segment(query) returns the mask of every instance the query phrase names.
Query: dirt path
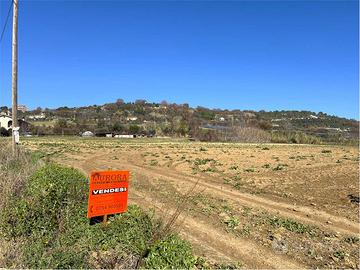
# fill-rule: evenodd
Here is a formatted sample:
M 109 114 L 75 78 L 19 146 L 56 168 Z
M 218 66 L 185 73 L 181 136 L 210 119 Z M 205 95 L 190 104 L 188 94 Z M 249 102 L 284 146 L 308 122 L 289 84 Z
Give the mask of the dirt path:
M 87 158 L 82 162 L 70 164 L 88 174 L 91 170 L 112 168 L 113 169 L 129 169 L 141 184 L 141 179 L 162 179 L 166 180 L 170 183 L 181 193 L 180 189 L 188 188 L 192 186 L 197 182 L 199 187 L 203 188 L 205 192 L 221 198 L 227 199 L 240 205 L 263 210 L 278 215 L 290 218 L 306 224 L 310 224 L 327 231 L 339 232 L 348 235 L 357 235 L 359 231 L 358 224 L 341 217 L 335 216 L 328 213 L 307 207 L 271 200 L 271 199 L 235 191 L 225 186 L 218 185 L 211 179 L 201 176 L 193 176 L 174 170 L 169 170 L 169 168 L 153 167 L 141 165 L 140 156 L 136 154 L 128 155 L 120 160 L 110 160 L 109 155 L 110 151 L 105 151 L 107 152 Z M 194 247 L 198 252 L 218 261 L 226 261 L 231 262 L 242 261 L 247 267 L 254 268 L 273 268 L 282 269 L 305 268 L 309 267 L 283 254 L 278 254 L 270 248 L 261 245 L 255 241 L 234 236 L 233 234 L 224 233 L 211 225 L 206 219 L 196 218 L 187 215 L 180 232 L 183 236 L 191 242 Z M 130 200 L 146 208 L 153 207 L 161 211 L 165 207 L 160 201 L 145 192 L 133 189 Z M 105 163 L 107 167 L 103 167 Z M 168 205 L 166 209 L 170 209 Z
M 345 234 L 356 235 L 359 233 L 359 225 L 344 218 L 335 216 L 328 213 L 307 207 L 273 201 L 262 197 L 231 190 L 225 186 L 219 186 L 205 182 L 206 179 L 199 177 L 193 177 L 186 175 L 163 170 L 155 168 L 146 167 L 146 172 L 148 176 L 167 178 L 167 179 L 181 183 L 183 185 L 187 183 L 195 184 L 200 179 L 202 180 L 197 184 L 205 189 L 205 192 L 215 194 L 218 196 L 232 200 L 242 205 L 254 208 L 260 208 L 269 212 L 300 221 L 304 223 L 313 225 L 326 230 L 330 230 L 334 232 L 340 232 Z M 127 164 L 128 167 L 138 170 L 144 169 L 145 168 L 135 165 Z
M 205 188 L 205 192 L 213 194 L 217 196 L 231 200 L 244 206 L 266 210 L 270 213 L 276 214 L 316 226 L 322 229 L 335 232 L 339 232 L 344 234 L 355 235 L 359 235 L 359 224 L 350 221 L 345 218 L 332 215 L 328 213 L 307 207 L 275 201 L 265 198 L 232 190 L 225 186 L 216 185 L 212 183 L 211 179 L 200 176 L 193 177 L 182 173 L 178 171 L 174 172 L 168 169 L 137 165 L 137 160 L 130 156 L 125 160 L 112 162 L 107 159 L 108 153 L 95 156 L 84 162 L 81 168 L 87 172 L 93 170 L 96 165 L 101 165 L 100 161 L 114 168 L 118 167 L 129 168 L 134 173 L 145 175 L 151 178 L 160 178 L 167 179 L 174 182 L 183 187 L 198 183 L 198 186 Z
M 306 266 L 289 258 L 282 254 L 277 254 L 265 247 L 263 247 L 249 240 L 236 237 L 230 234 L 223 233 L 216 228 L 212 227 L 206 220 L 197 219 L 187 216 L 183 219 L 179 218 L 182 222 L 180 232 L 187 240 L 191 242 L 195 250 L 199 250 L 201 255 L 205 255 L 210 259 L 220 262 L 241 262 L 250 268 L 273 269 L 293 269 L 306 268 Z M 135 203 L 146 208 L 152 207 L 161 212 L 164 208 L 163 204 L 145 193 L 133 190 L 130 200 Z M 124 168 L 129 168 L 133 174 L 136 174 L 137 179 L 144 177 L 169 177 L 160 173 L 153 172 L 127 162 L 121 162 L 121 164 L 117 163 L 117 166 Z M 100 169 L 99 164 L 104 164 L 107 154 L 95 156 L 88 159 L 79 166 L 75 166 L 88 175 L 91 170 Z M 112 168 L 116 169 L 111 162 L 107 161 L 106 164 Z M 168 205 L 165 209 L 169 210 Z
M 201 249 L 201 253 L 209 255 L 207 256 L 218 261 L 236 262 L 240 261 L 245 263 L 247 267 L 251 268 L 282 269 L 296 269 L 303 268 L 306 266 L 291 260 L 285 256 L 280 254 L 274 254 L 272 251 L 258 245 L 248 240 L 235 237 L 228 234 L 221 233 L 220 231 L 208 224 L 206 220 L 195 219 L 187 215 L 183 220 L 180 231 L 182 235 L 190 241 L 196 248 Z M 162 211 L 163 205 L 155 200 L 151 199 L 147 196 L 138 192 L 134 192 L 139 197 L 133 201 L 145 207 L 149 207 L 149 205 L 156 207 L 158 211 Z M 179 220 L 182 220 L 180 216 Z

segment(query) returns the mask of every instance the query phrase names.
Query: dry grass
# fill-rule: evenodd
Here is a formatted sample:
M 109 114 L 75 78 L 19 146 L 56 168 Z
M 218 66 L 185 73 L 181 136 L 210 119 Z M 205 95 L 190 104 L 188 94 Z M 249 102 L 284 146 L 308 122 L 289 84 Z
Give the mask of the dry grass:
M 178 225 L 182 224 L 183 220 L 181 221 L 179 220 L 180 216 L 188 210 L 191 203 L 202 191 L 198 191 L 197 189 L 199 181 L 197 181 L 194 185 L 189 188 L 185 193 L 180 195 L 179 201 L 176 204 L 175 209 L 169 209 L 172 207 L 168 207 L 160 218 L 160 222 L 159 226 L 155 232 L 153 236 L 147 244 L 147 248 L 145 249 L 145 253 L 139 258 L 136 264 L 136 268 L 142 268 L 144 263 L 144 258 L 146 258 L 151 247 L 155 243 L 164 239 L 168 236 L 173 233 L 178 233 L 177 226 Z M 184 220 L 187 217 L 183 217 Z
M 19 149 L 17 157 L 13 157 L 12 153 L 11 144 L 7 141 L 0 141 L 0 213 L 10 201 L 12 197 L 18 197 L 23 190 L 30 175 L 36 168 L 37 164 L 33 162 L 31 156 L 22 149 Z M 20 247 L 24 243 L 13 241 L 7 241 L 0 237 L 0 268 L 4 265 L 12 265 L 17 268 L 22 266 L 20 256 L 19 257 Z
M 36 166 L 32 160 L 30 155 L 20 148 L 16 157 L 15 158 L 12 154 L 11 144 L 6 141 L 0 141 L 0 206 L 0 212 L 8 202 L 11 196 L 16 196 L 20 194 L 24 187 L 29 176 L 34 170 Z

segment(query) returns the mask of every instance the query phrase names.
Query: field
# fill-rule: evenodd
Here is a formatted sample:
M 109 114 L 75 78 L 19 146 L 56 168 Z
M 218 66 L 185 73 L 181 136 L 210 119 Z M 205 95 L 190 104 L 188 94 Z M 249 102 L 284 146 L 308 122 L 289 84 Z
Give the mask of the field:
M 156 214 L 166 216 L 180 205 L 184 207 L 182 215 L 178 221 L 177 227 L 183 237 L 191 242 L 196 254 L 219 264 L 235 263 L 239 266 L 254 268 L 337 268 L 341 267 L 358 268 L 359 231 L 359 170 L 358 166 L 359 156 L 358 148 L 349 146 L 301 145 L 199 143 L 178 140 L 142 139 L 93 139 L 58 137 L 47 138 L 25 138 L 22 143 L 25 148 L 42 152 L 45 157 L 56 162 L 77 168 L 87 174 L 93 170 L 131 170 L 130 203 L 135 203 L 146 209 L 154 207 Z M 190 191 L 192 196 L 184 203 L 181 199 Z

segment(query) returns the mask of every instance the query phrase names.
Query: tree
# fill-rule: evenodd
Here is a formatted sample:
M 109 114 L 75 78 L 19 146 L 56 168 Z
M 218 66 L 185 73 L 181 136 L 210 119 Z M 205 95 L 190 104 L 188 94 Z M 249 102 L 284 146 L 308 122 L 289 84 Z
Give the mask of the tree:
M 40 114 L 42 112 L 42 108 L 41 107 L 37 107 L 33 112 L 35 114 Z
M 125 103 L 123 99 L 120 98 L 116 100 L 116 104 L 119 106 L 124 104 Z
M 135 99 L 135 104 L 138 105 L 144 105 L 148 102 L 144 99 L 137 99 L 136 101 Z
M 121 132 L 125 130 L 124 126 L 119 122 L 116 122 L 113 126 L 112 128 L 114 132 Z
M 187 135 L 189 131 L 189 127 L 188 123 L 184 120 L 182 119 L 177 125 L 176 129 L 176 133 L 181 136 L 185 136 Z
M 98 128 L 104 128 L 106 125 L 105 121 L 103 119 L 99 119 L 101 120 L 98 120 L 97 125 Z
M 59 119 L 55 124 L 53 130 L 55 134 L 64 134 L 64 129 L 66 129 L 68 127 L 67 122 L 65 119 Z
M 269 130 L 273 127 L 272 126 L 271 122 L 263 120 L 262 119 L 259 123 L 259 127 L 264 130 Z
M 60 127 L 61 128 L 66 128 L 67 126 L 67 121 L 64 119 L 59 119 L 55 125 L 56 126 Z
M 170 104 L 165 100 L 163 100 L 163 102 L 162 100 L 160 104 L 163 106 L 167 106 Z
M 141 128 L 139 127 L 141 126 L 135 125 L 130 125 L 129 130 L 131 134 L 138 134 Z

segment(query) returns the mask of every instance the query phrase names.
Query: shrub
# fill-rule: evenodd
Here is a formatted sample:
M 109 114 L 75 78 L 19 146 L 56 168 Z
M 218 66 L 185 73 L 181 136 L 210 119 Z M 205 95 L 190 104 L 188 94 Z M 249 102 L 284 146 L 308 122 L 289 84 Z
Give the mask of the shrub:
M 165 238 L 165 239 L 154 244 L 150 250 L 148 255 L 145 261 L 145 268 L 150 269 L 160 269 L 169 268 L 170 265 L 172 269 L 189 269 L 193 267 L 196 262 L 196 258 L 192 255 L 192 251 L 191 247 L 188 243 L 181 239 L 177 236 L 172 234 Z
M 287 143 L 306 144 L 321 144 L 322 142 L 320 138 L 300 132 L 294 132 L 284 131 L 282 132 L 271 132 L 271 142 L 276 143 Z
M 10 136 L 10 132 L 6 129 L 4 127 L 0 127 L 0 137 L 3 136 L 1 137 L 6 137 Z
M 159 222 L 153 219 L 138 207 L 130 205 L 127 212 L 111 218 L 106 226 L 102 224 L 90 225 L 86 215 L 86 210 L 88 187 L 88 182 L 84 175 L 75 169 L 67 168 L 54 164 L 46 164 L 32 175 L 21 195 L 12 198 L 0 214 L 0 234 L 3 240 L 18 243 L 22 241 L 18 248 L 18 260 L 23 263 L 15 265 L 10 253 L 0 254 L 0 267 L 33 268 L 100 268 L 104 269 L 123 268 L 135 268 L 144 255 L 148 255 L 149 259 L 145 258 L 152 268 L 162 268 L 176 266 L 180 268 L 191 268 L 194 264 L 190 245 L 176 236 L 159 238 Z M 159 239 L 157 243 L 154 239 Z
M 285 218 L 274 216 L 268 218 L 269 223 L 273 226 L 278 228 L 282 227 L 292 232 L 298 233 L 301 234 L 308 234 L 311 236 L 315 235 L 315 231 L 311 226 L 305 225 L 296 221 L 286 218 Z
M 43 236 L 48 235 L 56 229 L 58 220 L 58 215 L 64 211 L 68 211 L 82 201 L 86 201 L 86 183 L 82 174 L 75 170 L 62 167 L 52 164 L 45 166 L 32 175 L 26 188 L 23 199 L 19 200 L 15 198 L 13 203 L 5 210 L 2 216 L 6 220 L 2 220 L 3 230 L 8 237 L 23 236 L 29 236 L 33 234 L 39 234 Z

